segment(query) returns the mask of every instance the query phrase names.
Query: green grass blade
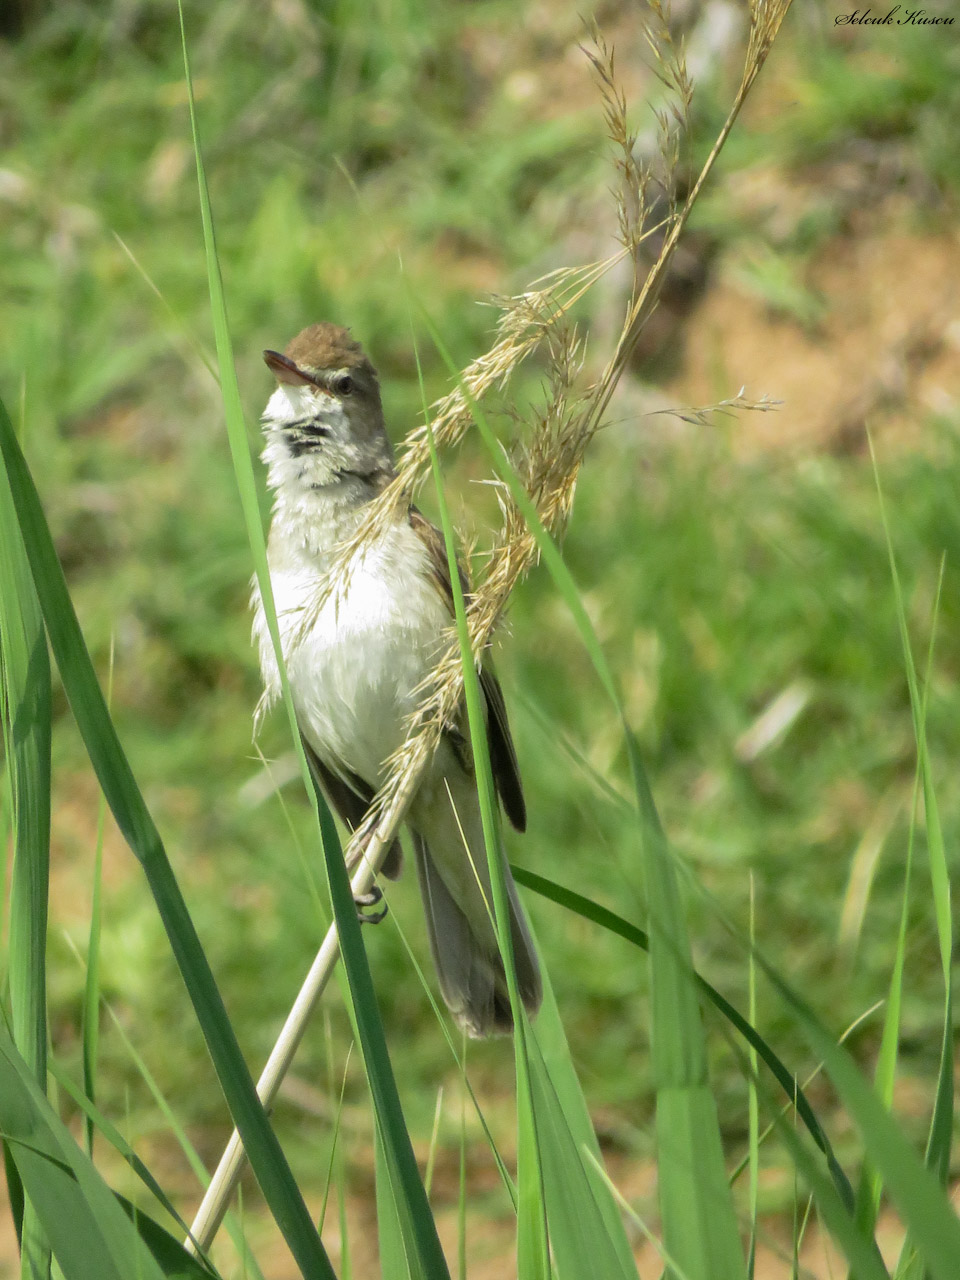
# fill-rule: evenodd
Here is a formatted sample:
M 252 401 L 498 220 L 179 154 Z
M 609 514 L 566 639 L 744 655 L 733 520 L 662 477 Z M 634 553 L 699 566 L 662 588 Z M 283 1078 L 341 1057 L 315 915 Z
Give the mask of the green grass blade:
M 446 1276 L 446 1265 L 405 1124 L 348 877 L 333 819 L 321 793 L 313 787 L 300 741 L 281 648 L 254 479 L 244 425 L 214 231 L 213 219 L 201 152 L 182 8 L 178 1 L 183 56 L 196 164 L 212 315 L 228 437 L 256 573 L 279 668 L 284 701 L 308 794 L 315 798 L 331 900 L 356 1020 L 357 1035 L 379 1122 L 407 1249 L 416 1257 L 425 1277 Z
M 466 1142 L 466 1096 L 461 1094 L 461 1105 L 459 1141 L 459 1167 L 457 1223 L 457 1280 L 467 1280 L 467 1246 L 466 1239 L 467 1193 Z
M 923 697 L 920 692 L 910 639 L 902 590 L 876 457 L 871 440 L 871 456 L 894 593 L 896 613 L 911 704 L 917 748 L 918 766 L 923 798 L 931 885 L 944 985 L 943 1027 L 937 1085 L 926 1151 L 926 1163 L 944 1187 L 948 1183 L 953 1135 L 954 1087 L 954 1035 L 952 1001 L 952 980 L 953 929 L 949 873 L 926 736 L 926 691 L 929 687 L 929 666 Z M 909 1277 L 920 1277 L 929 1263 L 923 1244 L 908 1232 L 902 1251 L 898 1271 Z M 943 576 L 942 561 L 937 593 L 938 608 Z
M 469 400 L 474 420 L 500 479 L 504 482 L 537 543 L 543 561 L 571 613 L 596 672 L 623 723 L 636 793 L 651 922 L 652 1046 L 658 1090 L 658 1141 L 660 1148 L 660 1191 L 666 1249 L 691 1280 L 712 1280 L 718 1273 L 735 1280 L 746 1272 L 725 1168 L 715 1104 L 707 1086 L 705 1044 L 694 987 L 692 964 L 674 869 L 633 737 L 625 724 L 616 683 L 577 589 L 557 545 L 543 525 L 535 507 L 476 401 Z M 427 319 L 433 341 L 451 369 L 456 371 L 435 326 Z
M 83 1076 L 84 1091 L 91 1103 L 95 1103 L 97 1066 L 99 1047 L 100 991 L 100 956 L 103 847 L 106 811 L 106 801 L 101 791 L 98 801 L 98 808 L 92 893 L 81 1028 Z M 106 701 L 109 710 L 112 704 L 114 646 L 111 639 Z M 93 1155 L 94 1136 L 96 1127 L 91 1117 L 86 1116 L 86 1137 L 88 1154 Z
M 50 1071 L 57 1083 L 83 1113 L 86 1121 L 101 1133 L 130 1166 L 157 1201 L 186 1234 L 189 1229 L 164 1190 L 146 1165 L 122 1135 L 91 1100 L 85 1090 L 78 1087 L 54 1059 L 49 1066 Z
M 49 882 L 51 755 L 51 674 L 41 611 L 28 564 L 6 475 L 0 475 L 0 688 L 5 751 L 11 783 L 11 811 L 14 833 L 14 857 L 11 875 L 8 974 L 14 1040 L 42 1090 L 47 1086 L 46 950 Z M 50 1248 L 29 1202 L 20 1219 L 21 1275 L 27 1280 L 42 1280 L 50 1274 Z
M 651 1049 L 657 1092 L 656 1122 L 660 1203 L 665 1248 L 690 1280 L 710 1280 L 714 1276 L 745 1277 L 746 1270 L 725 1167 L 715 1100 L 707 1084 L 706 1045 L 698 1007 L 692 960 L 676 875 L 631 732 L 626 733 L 638 799 L 649 914 L 651 997 Z
M 797 1129 L 790 1107 L 778 1108 L 747 1060 L 738 1053 L 744 1076 L 750 1078 L 773 1118 L 767 1131 L 779 1134 L 791 1158 L 794 1187 L 791 1244 L 792 1277 L 796 1280 L 807 1272 L 799 1262 L 801 1247 L 812 1208 L 815 1204 L 823 1224 L 841 1248 L 853 1268 L 849 1274 L 867 1280 L 889 1280 L 879 1249 L 869 1230 L 859 1224 L 853 1200 L 842 1193 L 835 1180 L 826 1174 L 819 1154 L 811 1148 L 809 1138 Z M 809 1189 L 806 1205 L 801 1212 L 800 1180 L 805 1181 Z M 761 957 L 754 953 L 757 968 L 765 968 Z M 759 1142 L 763 1142 L 765 1135 L 760 1135 Z
M 443 1108 L 443 1084 L 438 1087 L 434 1117 L 429 1144 L 424 1176 L 425 1189 L 429 1199 L 431 1194 L 436 1155 L 438 1146 L 439 1131 Z
M 748 1081 L 748 1146 L 750 1238 L 747 1262 L 748 1280 L 754 1280 L 756 1261 L 756 1248 L 758 1224 L 759 1172 L 759 1109 L 756 1079 L 758 1072 L 758 1050 L 751 1044 L 748 1049 L 748 1060 L 750 1071 Z M 756 985 L 756 967 L 753 954 L 756 942 L 755 933 L 755 904 L 754 881 L 752 871 L 750 877 L 749 908 L 750 952 L 748 963 L 748 1015 L 751 1026 L 755 1026 L 757 1018 Z
M 561 1175 L 555 1178 L 548 1162 L 544 1172 L 544 1187 L 548 1200 L 548 1220 L 558 1273 L 564 1277 L 578 1274 L 569 1266 L 584 1241 L 596 1276 L 626 1276 L 635 1280 L 637 1271 L 621 1212 L 606 1183 L 596 1170 L 603 1167 L 602 1155 L 576 1071 L 548 972 L 543 974 L 544 996 L 532 1040 L 535 1063 L 534 1081 L 539 1091 L 548 1095 L 549 1103 L 539 1102 L 537 1115 L 541 1118 L 541 1141 L 560 1158 Z M 557 1228 L 558 1220 L 563 1226 L 576 1224 L 577 1240 L 564 1242 Z
M 813 1139 L 825 1156 L 837 1190 L 848 1207 L 854 1203 L 853 1191 L 799 1081 L 756 1029 L 729 1001 L 700 974 L 695 972 L 695 981 L 703 997 L 724 1017 L 771 1071 Z M 649 951 L 649 938 L 646 932 L 610 910 L 578 893 L 515 864 L 511 868 L 517 881 L 546 898 L 618 935 L 644 951 Z
M 517 1088 L 517 1263 L 519 1280 L 547 1280 L 550 1274 L 550 1258 L 545 1214 L 542 1162 L 528 1042 L 530 1031 L 517 982 L 495 794 L 478 674 L 471 647 L 463 589 L 457 559 L 456 539 L 442 484 L 439 462 L 425 399 L 423 407 L 440 520 L 445 543 L 463 675 L 463 689 L 492 893 L 493 920 L 504 965 L 514 1025 L 514 1047 Z
M 114 1029 L 185 1157 L 200 1186 L 206 1189 L 211 1178 L 198 1152 L 190 1140 L 178 1117 L 125 1028 L 122 1020 L 107 1001 L 102 1000 L 103 1008 L 111 1020 Z M 242 1263 L 244 1280 L 264 1280 L 262 1272 L 248 1245 L 243 1232 L 242 1215 L 228 1212 L 223 1220 Z M 104 1128 L 104 1135 L 111 1141 L 109 1130 Z
M 350 991 L 355 1032 L 369 1083 L 411 1274 L 424 1280 L 441 1280 L 449 1275 L 406 1125 L 380 1014 L 350 883 L 329 810 L 323 805 L 320 813 L 325 863 L 344 964 Z
M 379 1128 L 375 1124 L 374 1141 L 376 1209 L 377 1227 L 381 1274 L 398 1280 L 414 1280 L 404 1245 L 404 1238 L 390 1171 Z
M 411 964 L 426 995 L 457 1069 L 464 1094 L 470 1097 L 476 1116 L 495 1162 L 497 1170 L 515 1212 L 517 1204 L 517 1191 L 466 1072 L 466 1053 L 458 1050 L 445 1015 L 440 1006 L 409 942 L 395 915 L 392 920 Z
M 115 1199 L 112 1192 L 54 1112 L 5 1028 L 0 1027 L 0 1124 L 29 1199 L 47 1235 L 60 1268 L 69 1280 L 162 1280 L 164 1274 Z
M 220 1280 L 219 1273 L 204 1260 L 187 1253 L 180 1241 L 151 1217 L 118 1193 L 114 1193 L 119 1206 L 128 1218 L 168 1280 Z
M 323 1191 L 323 1197 L 318 1222 L 318 1229 L 322 1235 L 331 1190 L 336 1177 L 338 1188 L 339 1201 L 342 1206 L 344 1193 L 343 1172 L 343 1158 L 340 1140 L 340 1131 L 353 1041 L 348 1048 L 339 1091 L 336 1090 L 333 1073 L 332 1046 L 329 1017 L 325 1021 L 325 1045 L 327 1052 L 327 1082 L 329 1096 L 338 1098 L 330 1144 L 330 1153 Z
M 449 1273 L 405 1123 L 364 947 L 360 934 L 361 929 L 343 858 L 330 856 L 326 835 L 324 849 L 329 883 L 351 999 L 347 1008 L 364 1064 L 373 1102 L 377 1138 L 382 1146 L 383 1172 L 387 1185 L 383 1193 L 393 1205 L 402 1242 L 405 1264 L 413 1280 L 449 1280 Z M 333 822 L 328 809 L 321 821 Z
M 886 544 L 914 725 L 923 797 L 931 884 L 944 984 L 943 1030 L 937 1088 L 926 1153 L 927 1165 L 935 1171 L 943 1186 L 949 1179 L 953 1126 L 954 1094 L 954 1034 L 952 1004 L 952 986 L 953 928 L 950 879 L 943 834 L 925 730 L 925 701 L 919 689 L 899 574 L 879 476 L 878 464 L 871 440 L 871 452 L 879 506 Z M 943 565 L 941 561 L 937 606 L 943 577 Z
M 910 887 L 914 852 L 919 784 L 919 768 L 918 764 L 914 785 L 914 792 L 911 806 L 899 927 L 885 1010 L 881 1039 L 874 1075 L 874 1087 L 887 1109 L 892 1109 L 898 1056 L 910 897 Z M 857 1221 L 863 1231 L 873 1231 L 882 1193 L 882 1181 L 877 1171 L 869 1162 L 865 1160 L 857 1196 Z
M 591 1137 L 581 1144 L 582 1118 L 578 1113 L 586 1106 L 571 1106 L 569 1080 L 562 1080 L 563 1095 L 557 1090 L 539 1045 L 539 1021 L 537 1032 L 530 1035 L 530 1071 L 550 1247 L 556 1274 L 564 1280 L 575 1280 L 590 1275 L 607 1280 L 636 1280 L 637 1272 L 618 1211 L 593 1161 L 599 1162 L 599 1148 L 587 1117 Z M 548 1021 L 551 1006 L 556 1017 L 556 1004 L 544 994 Z
M 62 681 L 98 779 L 122 834 L 143 867 L 166 932 L 199 1021 L 226 1098 L 265 1198 L 305 1275 L 334 1276 L 298 1188 L 256 1092 L 212 974 L 161 841 L 115 731 L 85 645 L 38 496 L 4 407 L 0 404 L 0 444 L 37 592 Z
M 871 1085 L 860 1073 L 848 1051 L 837 1043 L 806 1003 L 794 992 L 771 965 L 758 955 L 757 960 L 769 980 L 798 1017 L 807 1040 L 814 1052 L 823 1059 L 825 1069 L 845 1106 L 858 1127 L 868 1156 L 881 1175 L 890 1198 L 895 1203 L 934 1280 L 949 1280 L 956 1275 L 956 1261 L 960 1256 L 960 1223 L 937 1177 L 917 1155 Z

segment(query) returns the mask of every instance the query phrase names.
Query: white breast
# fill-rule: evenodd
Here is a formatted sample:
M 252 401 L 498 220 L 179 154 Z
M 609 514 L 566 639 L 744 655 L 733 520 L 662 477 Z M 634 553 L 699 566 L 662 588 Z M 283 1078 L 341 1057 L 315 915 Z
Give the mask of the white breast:
M 317 569 L 306 561 L 271 573 L 284 655 L 301 730 L 321 759 L 333 768 L 345 767 L 375 788 L 384 780 L 383 762 L 402 744 L 406 720 L 423 696 L 419 687 L 436 662 L 450 617 L 432 576 L 424 545 L 408 524 L 397 525 L 352 568 L 346 589 L 332 591 L 318 612 L 314 606 L 323 586 Z M 274 653 L 258 599 L 254 625 L 268 697 L 275 697 L 280 691 Z

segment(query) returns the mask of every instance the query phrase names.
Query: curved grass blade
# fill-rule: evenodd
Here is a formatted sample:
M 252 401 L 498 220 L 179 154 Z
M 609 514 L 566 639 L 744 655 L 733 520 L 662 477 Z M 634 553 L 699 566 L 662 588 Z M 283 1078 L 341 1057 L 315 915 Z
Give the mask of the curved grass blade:
M 0 474 L 0 708 L 2 712 L 4 746 L 10 780 L 14 854 L 10 883 L 10 922 L 8 966 L 13 1038 L 42 1091 L 46 1088 L 47 1061 L 46 954 L 49 882 L 51 761 L 51 673 L 43 620 L 17 521 L 7 477 Z M 21 1275 L 27 1280 L 42 1280 L 50 1275 L 50 1248 L 30 1203 L 25 1203 L 20 1221 Z
M 406 1245 L 426 1278 L 447 1276 L 446 1265 L 406 1127 L 348 877 L 333 818 L 319 789 L 312 782 L 300 740 L 283 659 L 250 458 L 245 432 L 214 231 L 213 219 L 200 145 L 182 7 L 178 0 L 182 49 L 197 172 L 209 288 L 221 387 L 230 447 L 259 586 L 280 673 L 284 701 L 308 794 L 315 798 L 327 876 L 340 947 L 355 1013 L 358 1042 L 371 1088 Z
M 169 1100 L 165 1095 L 128 1034 L 120 1017 L 110 1004 L 101 996 L 102 1007 L 110 1018 L 115 1031 L 186 1159 L 199 1185 L 205 1187 L 209 1184 L 210 1176 L 198 1152 L 191 1142 Z M 226 1213 L 224 1221 L 241 1263 L 243 1280 L 264 1280 L 264 1276 L 248 1244 L 243 1232 L 242 1214 Z M 185 1226 L 184 1237 L 194 1239 Z M 108 1131 L 104 1130 L 105 1136 L 109 1137 Z
M 782 1088 L 813 1139 L 826 1158 L 829 1170 L 839 1193 L 847 1207 L 852 1206 L 854 1199 L 853 1190 L 799 1082 L 768 1043 L 725 997 L 696 971 L 693 978 L 702 994 L 734 1028 L 763 1061 Z M 511 864 L 514 878 L 538 894 L 599 925 L 645 951 L 649 951 L 649 938 L 646 932 L 607 908 L 576 892 L 515 864 Z
M 869 441 L 882 525 L 885 538 L 913 719 L 919 771 L 923 795 L 931 884 L 944 984 L 943 1028 L 937 1086 L 925 1157 L 927 1167 L 934 1171 L 941 1186 L 946 1186 L 949 1178 L 953 1130 L 954 1089 L 953 940 L 950 877 L 925 731 L 926 701 L 919 689 L 896 558 L 880 480 L 878 464 L 871 437 Z M 908 1234 L 900 1258 L 908 1276 L 921 1274 L 922 1258 L 908 1262 L 918 1241 Z M 943 577 L 942 561 L 937 596 L 937 606 Z
M 424 418 L 451 586 L 463 676 L 463 690 L 492 894 L 493 922 L 504 967 L 514 1026 L 514 1051 L 517 1088 L 517 1264 L 519 1280 L 548 1280 L 551 1271 L 543 1180 L 543 1154 L 539 1140 L 529 1042 L 530 1029 L 518 987 L 494 787 L 478 674 L 474 661 L 467 622 L 465 598 L 457 560 L 456 539 L 443 488 L 437 451 L 424 399 Z M 425 393 L 420 375 L 421 397 Z
M 28 1197 L 46 1234 L 63 1275 L 74 1280 L 163 1280 L 163 1273 L 96 1169 L 57 1117 L 5 1028 L 0 1026 L 0 1125 Z
M 334 1276 L 300 1192 L 258 1097 L 205 955 L 160 838 L 119 741 L 85 645 L 37 493 L 5 409 L 0 402 L 0 444 L 24 542 L 50 640 L 66 692 L 95 771 L 122 834 L 143 867 L 212 1058 L 223 1092 L 269 1206 L 305 1276 Z
M 875 1242 L 868 1233 L 863 1233 L 830 1179 L 825 1175 L 817 1158 L 786 1118 L 780 1115 L 774 1107 L 774 1122 L 782 1141 L 789 1151 L 794 1164 L 813 1194 L 819 1212 L 832 1237 L 842 1249 L 859 1280 L 890 1280 Z M 794 1230 L 795 1241 L 800 1233 Z
M 83 1113 L 88 1124 L 100 1132 L 129 1165 L 162 1207 L 186 1234 L 187 1226 L 164 1190 L 146 1165 L 122 1135 L 89 1098 L 88 1094 L 76 1084 L 55 1061 L 50 1061 L 49 1070 L 57 1083 Z
M 159 1223 L 126 1198 L 114 1192 L 115 1198 L 160 1267 L 167 1280 L 220 1280 L 219 1273 L 205 1260 L 186 1252 L 180 1240 L 176 1238 Z
M 650 964 L 652 995 L 651 1036 L 658 1101 L 657 1116 L 661 1207 L 666 1248 L 690 1280 L 713 1280 L 716 1275 L 745 1280 L 746 1271 L 724 1162 L 715 1102 L 706 1084 L 705 1042 L 694 991 L 692 962 L 675 872 L 635 741 L 625 721 L 616 683 L 568 568 L 479 405 L 461 382 L 461 388 L 498 476 L 506 486 L 537 543 L 543 561 L 574 618 L 585 647 L 623 727 L 636 794 L 640 845 L 645 866 L 651 925 Z M 433 341 L 454 376 L 458 373 L 436 328 L 421 307 Z
M 798 1017 L 809 1045 L 821 1059 L 840 1097 L 860 1131 L 867 1155 L 882 1177 L 889 1196 L 898 1209 L 934 1280 L 955 1280 L 957 1261 L 960 1256 L 960 1223 L 935 1173 L 921 1160 L 868 1081 L 862 1076 L 849 1052 L 833 1038 L 810 1008 L 758 952 L 757 961 L 769 980 Z
M 81 1025 L 83 1088 L 91 1103 L 95 1105 L 97 1068 L 99 1047 L 100 991 L 100 948 L 102 921 L 102 873 L 106 802 L 101 790 L 98 800 L 98 806 L 91 904 Z M 108 710 L 112 707 L 112 696 L 114 661 L 114 645 L 111 639 L 106 699 Z M 86 1141 L 88 1154 L 93 1156 L 95 1127 L 89 1114 L 86 1118 Z
M 545 1170 L 544 1183 L 548 1198 L 548 1222 L 560 1276 L 583 1274 L 571 1268 L 580 1240 L 565 1241 L 556 1224 L 577 1223 L 579 1238 L 593 1237 L 590 1269 L 599 1276 L 620 1275 L 636 1280 L 637 1269 L 621 1212 L 605 1180 L 597 1175 L 603 1163 L 600 1148 L 573 1062 L 549 975 L 545 970 L 543 978 L 544 994 L 531 1045 L 539 1069 L 534 1078 L 541 1092 L 549 1090 L 550 1106 L 538 1103 L 538 1115 L 551 1122 L 551 1111 L 558 1109 L 564 1123 L 541 1124 L 541 1143 L 549 1148 L 552 1139 L 558 1158 L 576 1177 L 553 1177 Z M 572 1194 L 572 1204 L 562 1202 Z

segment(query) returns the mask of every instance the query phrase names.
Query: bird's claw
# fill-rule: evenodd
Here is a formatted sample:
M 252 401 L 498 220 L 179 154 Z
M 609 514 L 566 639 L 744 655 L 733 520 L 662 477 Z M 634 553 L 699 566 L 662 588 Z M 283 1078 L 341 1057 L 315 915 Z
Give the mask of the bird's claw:
M 385 901 L 380 910 L 365 910 L 377 906 L 383 899 L 383 893 L 375 883 L 366 893 L 356 895 L 354 899 L 357 910 L 358 919 L 360 923 L 377 924 L 385 918 L 388 912 L 388 907 Z

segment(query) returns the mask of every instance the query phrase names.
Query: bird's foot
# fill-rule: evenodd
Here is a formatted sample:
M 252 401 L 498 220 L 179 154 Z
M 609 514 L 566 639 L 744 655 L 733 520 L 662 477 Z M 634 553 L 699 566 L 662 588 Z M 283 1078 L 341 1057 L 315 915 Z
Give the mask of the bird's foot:
M 356 895 L 354 899 L 358 917 L 359 923 L 377 924 L 385 918 L 388 912 L 388 907 L 383 898 L 383 893 L 375 883 L 366 893 Z M 368 908 L 374 908 L 383 901 L 382 907 L 378 910 L 368 910 Z

